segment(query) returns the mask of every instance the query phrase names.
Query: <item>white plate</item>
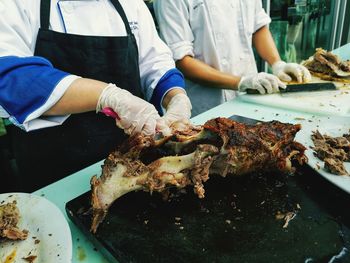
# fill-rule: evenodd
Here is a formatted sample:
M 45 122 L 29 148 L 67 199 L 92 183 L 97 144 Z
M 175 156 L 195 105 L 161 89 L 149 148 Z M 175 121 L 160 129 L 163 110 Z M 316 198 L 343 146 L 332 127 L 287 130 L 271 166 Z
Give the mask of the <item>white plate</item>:
M 0 203 L 4 202 L 6 203 L 16 200 L 21 216 L 18 226 L 20 230 L 25 229 L 29 231 L 27 239 L 23 241 L 8 241 L 0 243 L 0 262 L 4 262 L 11 253 L 15 254 L 15 261 L 8 261 L 9 263 L 18 262 L 26 262 L 21 258 L 31 255 L 37 256 L 33 263 L 53 263 L 60 262 L 69 263 L 72 259 L 72 242 L 70 228 L 65 218 L 59 209 L 52 203 L 46 199 L 36 195 L 24 193 L 8 193 L 4 194 L 0 194 Z M 35 245 L 35 240 L 41 241 Z
M 333 120 L 329 120 L 326 118 L 322 119 L 313 119 L 312 122 L 308 122 L 307 120 L 302 123 L 302 129 L 297 135 L 295 140 L 303 144 L 307 149 L 305 153 L 309 160 L 308 164 L 323 177 L 338 187 L 349 193 L 350 193 L 350 176 L 345 176 L 335 175 L 328 172 L 324 169 L 324 162 L 315 156 L 314 155 L 313 151 L 310 147 L 314 146 L 312 139 L 311 140 L 312 131 L 319 130 L 321 134 L 326 134 L 332 136 L 341 136 L 345 133 L 349 133 L 350 125 L 350 119 L 342 118 L 333 118 Z M 350 162 L 344 162 L 344 165 L 347 171 L 350 173 Z

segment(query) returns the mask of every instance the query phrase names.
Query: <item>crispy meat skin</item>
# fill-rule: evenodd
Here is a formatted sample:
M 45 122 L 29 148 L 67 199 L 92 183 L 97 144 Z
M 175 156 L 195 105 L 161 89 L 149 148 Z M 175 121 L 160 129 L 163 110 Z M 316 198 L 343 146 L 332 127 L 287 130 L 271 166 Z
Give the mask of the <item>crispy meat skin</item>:
M 20 215 L 15 201 L 11 202 L 13 203 L 9 203 L 2 205 L 0 205 L 0 239 L 21 240 L 23 240 L 27 238 L 28 232 L 27 230 L 19 230 L 17 227 Z
M 132 137 L 116 151 L 110 154 L 105 161 L 100 178 L 95 176 L 91 179 L 92 191 L 92 197 L 93 219 L 91 231 L 95 232 L 99 224 L 104 218 L 110 206 L 116 199 L 130 191 L 141 190 L 151 192 L 155 191 L 165 193 L 168 187 L 184 188 L 188 185 L 193 185 L 195 193 L 202 199 L 205 193 L 203 182 L 208 180 L 210 174 L 217 174 L 225 177 L 228 174 L 241 175 L 253 172 L 261 172 L 274 170 L 289 173 L 294 171 L 291 161 L 296 159 L 301 165 L 308 160 L 304 154 L 305 147 L 299 143 L 294 141 L 295 134 L 301 129 L 300 125 L 285 124 L 276 121 L 251 125 L 247 125 L 224 118 L 217 118 L 208 121 L 202 126 L 187 126 L 185 130 L 173 130 L 172 136 L 155 141 L 150 137 L 144 137 L 139 135 Z

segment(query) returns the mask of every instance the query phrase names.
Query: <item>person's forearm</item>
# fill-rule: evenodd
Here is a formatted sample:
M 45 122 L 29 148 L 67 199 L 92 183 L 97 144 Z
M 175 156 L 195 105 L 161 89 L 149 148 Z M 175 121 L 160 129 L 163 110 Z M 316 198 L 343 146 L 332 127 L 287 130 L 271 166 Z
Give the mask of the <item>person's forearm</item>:
M 86 112 L 95 110 L 100 95 L 102 91 L 108 84 L 104 82 L 83 78 L 79 78 L 72 82 L 72 83 L 58 102 L 51 108 L 43 114 L 47 116 L 60 115 L 64 115 L 78 113 Z
M 270 64 L 268 65 L 272 65 L 276 62 L 281 60 L 280 56 L 273 39 L 269 29 L 266 25 L 253 34 L 253 44 L 255 47 L 258 53 L 261 57 L 264 60 Z
M 220 88 L 234 89 L 236 90 L 240 80 L 240 77 L 231 75 L 217 70 L 206 64 L 205 63 L 190 56 L 186 56 L 182 59 L 177 61 L 176 64 L 177 68 L 185 75 L 185 77 L 191 80 L 202 84 Z

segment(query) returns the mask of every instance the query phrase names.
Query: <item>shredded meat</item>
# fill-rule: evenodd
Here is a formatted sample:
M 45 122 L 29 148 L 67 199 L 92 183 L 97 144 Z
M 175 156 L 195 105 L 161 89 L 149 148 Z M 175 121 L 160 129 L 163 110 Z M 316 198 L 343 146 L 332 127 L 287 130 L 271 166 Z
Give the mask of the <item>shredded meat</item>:
M 341 61 L 340 58 L 330 52 L 325 51 L 321 48 L 316 48 L 316 52 L 313 56 L 303 63 L 304 66 L 308 68 L 311 72 L 325 80 L 338 80 L 344 77 L 350 76 L 350 61 Z M 345 80 L 346 83 L 346 79 Z
M 0 238 L 4 239 L 17 240 L 22 240 L 26 239 L 28 235 L 28 231 L 26 230 L 19 230 L 17 226 L 20 216 L 19 211 L 16 204 L 16 201 L 11 202 L 13 203 L 9 203 L 2 205 L 0 205 Z
M 343 134 L 342 138 L 343 137 L 346 138 L 349 142 L 350 140 L 350 133 L 348 134 Z
M 317 130 L 311 135 L 314 145 L 313 149 L 316 156 L 320 159 L 324 161 L 324 166 L 326 170 L 333 174 L 340 175 L 349 175 L 345 168 L 343 162 L 350 162 L 350 138 L 349 134 L 345 134 L 341 137 L 333 137 L 328 135 L 322 134 Z
M 98 226 L 105 216 L 111 204 L 121 196 L 131 191 L 139 190 L 167 193 L 167 187 L 175 187 L 181 189 L 189 185 L 194 185 L 194 192 L 202 199 L 205 194 L 204 183 L 209 179 L 209 175 L 217 174 L 224 177 L 229 174 L 234 175 L 241 175 L 253 172 L 276 171 L 288 173 L 295 172 L 291 162 L 295 160 L 301 164 L 308 160 L 304 154 L 306 148 L 299 143 L 294 141 L 295 134 L 300 130 L 301 126 L 281 123 L 276 121 L 251 125 L 247 125 L 224 118 L 216 118 L 207 122 L 202 126 L 194 127 L 190 125 L 185 128 L 173 130 L 173 135 L 159 140 L 139 135 L 132 137 L 116 151 L 110 154 L 105 161 L 100 178 L 94 176 L 91 180 L 92 194 L 93 221 L 90 231 L 95 232 Z
M 326 170 L 333 174 L 340 175 L 349 175 L 344 166 L 344 163 L 338 159 L 332 158 L 325 158 L 324 161 L 324 166 Z

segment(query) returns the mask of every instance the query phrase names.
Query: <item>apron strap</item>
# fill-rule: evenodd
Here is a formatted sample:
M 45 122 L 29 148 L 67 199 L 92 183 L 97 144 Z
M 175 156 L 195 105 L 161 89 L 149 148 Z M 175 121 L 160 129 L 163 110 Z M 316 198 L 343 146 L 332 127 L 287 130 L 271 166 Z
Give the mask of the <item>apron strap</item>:
M 49 0 L 41 0 L 40 11 L 40 18 L 41 28 L 44 29 L 49 30 L 50 14 L 51 1 Z M 132 32 L 126 15 L 121 5 L 118 0 L 111 0 L 112 3 L 118 12 L 122 19 L 124 23 L 126 31 L 128 35 L 132 35 Z
M 118 12 L 122 19 L 124 23 L 126 31 L 128 35 L 132 35 L 132 32 L 126 15 L 123 8 L 118 0 L 111 0 L 112 3 Z
M 41 0 L 40 9 L 40 28 L 48 30 L 49 28 L 50 17 L 50 13 L 51 1 L 50 0 Z

